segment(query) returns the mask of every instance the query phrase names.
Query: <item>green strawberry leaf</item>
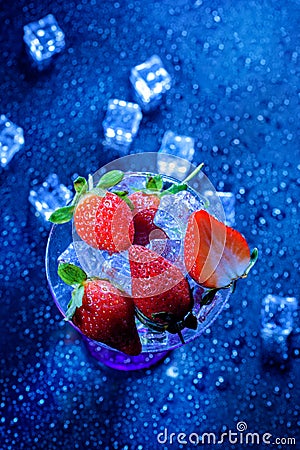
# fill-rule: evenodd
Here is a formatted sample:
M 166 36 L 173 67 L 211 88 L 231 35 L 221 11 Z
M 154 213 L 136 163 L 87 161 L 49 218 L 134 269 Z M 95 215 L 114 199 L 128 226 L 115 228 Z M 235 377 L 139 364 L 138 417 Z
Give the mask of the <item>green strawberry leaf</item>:
M 97 185 L 97 187 L 103 189 L 107 189 L 114 186 L 120 182 L 123 178 L 124 177 L 124 173 L 122 171 L 118 170 L 113 170 L 104 174 L 100 179 Z
M 219 289 L 215 288 L 217 289 L 210 289 L 202 298 L 201 302 L 201 306 L 208 305 L 212 302 L 215 296 Z
M 242 276 L 242 278 L 246 277 L 257 261 L 258 257 L 258 249 L 256 248 L 254 248 L 252 252 L 250 257 L 250 261 L 249 264 L 244 273 Z
M 71 301 L 69 302 L 67 312 L 66 310 L 66 315 L 65 320 L 67 321 L 71 320 L 76 310 L 76 308 L 80 308 L 82 305 L 82 301 L 84 293 L 84 286 L 79 286 L 73 290 L 72 295 Z
M 188 186 L 188 185 L 184 183 L 179 183 L 181 184 L 174 184 L 169 188 L 161 192 L 160 196 L 162 197 L 162 196 L 171 194 L 175 194 L 182 191 L 187 190 Z
M 87 278 L 87 274 L 79 267 L 73 264 L 67 263 L 60 263 L 58 269 L 58 274 L 61 279 L 67 284 L 72 286 L 81 285 Z
M 125 191 L 115 190 L 111 192 L 117 195 L 122 198 L 122 197 L 126 197 L 128 195 L 128 191 Z
M 88 185 L 87 180 L 83 177 L 78 177 L 74 180 L 73 184 L 74 188 L 76 192 L 76 193 L 80 194 L 84 194 L 88 189 Z
M 146 185 L 146 189 L 152 191 L 161 191 L 163 187 L 163 181 L 162 176 L 158 174 L 153 176 L 148 174 L 147 177 Z
M 74 213 L 75 207 L 75 205 L 70 205 L 58 209 L 53 212 L 50 216 L 48 220 L 49 221 L 56 224 L 62 224 L 68 222 L 72 219 Z
M 120 197 L 129 207 L 132 211 L 134 210 L 134 206 L 130 199 L 128 197 L 128 192 L 124 191 L 112 191 L 112 193 L 113 193 Z

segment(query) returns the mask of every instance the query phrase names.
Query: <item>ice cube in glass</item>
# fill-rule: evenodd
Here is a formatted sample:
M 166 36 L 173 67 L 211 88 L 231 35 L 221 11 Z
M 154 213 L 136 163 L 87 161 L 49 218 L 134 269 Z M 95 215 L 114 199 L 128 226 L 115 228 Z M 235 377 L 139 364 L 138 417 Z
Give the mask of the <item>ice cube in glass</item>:
M 134 92 L 136 100 L 140 105 L 144 111 L 149 111 L 156 108 L 162 101 L 164 95 L 171 87 L 171 77 L 165 69 L 161 60 L 158 55 L 154 55 L 144 62 L 131 69 L 130 79 Z
M 73 241 L 66 249 L 63 253 L 59 255 L 58 259 L 58 263 L 69 263 L 81 266 L 88 276 L 101 276 L 102 272 L 102 267 L 106 257 L 107 257 L 108 253 L 97 249 L 92 247 L 85 242 L 80 240 L 76 241 Z
M 61 184 L 57 175 L 53 173 L 48 176 L 44 182 L 40 185 L 36 186 L 30 190 L 29 198 L 29 202 L 35 207 L 37 216 L 41 216 L 44 220 L 48 220 L 52 212 L 57 209 L 64 206 L 69 202 L 73 195 L 72 193 L 65 185 Z
M 23 147 L 24 143 L 24 136 L 23 129 L 12 122 L 3 114 L 0 117 L 0 150 L 1 166 L 4 167 L 8 164 L 16 153 Z
M 182 191 L 175 194 L 162 196 L 160 203 L 159 208 L 155 216 L 154 222 L 158 227 L 162 228 L 170 239 L 177 239 L 182 240 L 184 236 L 189 218 L 192 212 L 199 210 L 203 208 L 203 202 L 188 191 Z
M 23 38 L 26 45 L 26 48 L 34 64 L 38 69 L 42 69 L 48 66 L 52 60 L 53 56 L 61 52 L 65 47 L 65 37 L 64 33 L 59 26 L 55 18 L 52 14 L 48 14 L 48 15 L 35 22 L 32 22 L 24 26 L 24 36 Z
M 138 131 L 140 122 L 142 118 L 141 110 L 138 104 L 117 99 L 111 99 L 108 103 L 107 112 L 103 124 L 105 139 L 105 144 L 111 147 L 122 151 L 126 153 Z
M 166 131 L 163 137 L 161 145 L 157 157 L 157 167 L 159 172 L 176 178 L 182 180 L 185 178 L 190 167 L 190 162 L 192 162 L 195 151 L 194 146 L 195 142 L 193 138 L 188 136 L 178 135 L 171 131 Z M 173 155 L 182 159 L 174 161 Z
M 103 264 L 102 269 L 102 274 L 103 278 L 107 278 L 111 282 L 124 291 L 130 295 L 131 293 L 131 277 L 129 261 L 128 256 L 128 252 L 127 251 L 118 253 L 107 256 Z

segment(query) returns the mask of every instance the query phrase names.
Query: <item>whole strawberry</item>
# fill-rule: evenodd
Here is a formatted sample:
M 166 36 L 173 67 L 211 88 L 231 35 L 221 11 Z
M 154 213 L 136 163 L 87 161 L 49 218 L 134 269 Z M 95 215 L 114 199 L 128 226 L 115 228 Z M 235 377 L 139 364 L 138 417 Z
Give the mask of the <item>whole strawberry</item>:
M 101 250 L 105 250 L 111 253 L 119 252 L 127 249 L 133 241 L 134 233 L 134 227 L 132 217 L 132 213 L 129 207 L 122 198 L 115 194 L 107 191 L 103 197 L 99 195 L 90 193 L 83 197 L 76 208 L 74 215 L 74 224 L 77 232 L 81 239 L 90 245 Z
M 134 314 L 135 312 L 134 304 L 131 298 L 127 296 L 106 280 L 95 278 L 88 278 L 83 270 L 72 264 L 63 263 L 59 265 L 58 273 L 62 280 L 70 285 L 75 286 L 66 314 L 66 319 L 71 320 L 79 329 L 82 333 L 91 339 L 101 342 L 115 349 L 132 356 L 138 355 L 141 351 L 141 344 L 136 327 Z
M 137 309 L 137 317 L 143 322 L 151 328 L 159 330 L 167 330 L 173 333 L 178 333 L 182 340 L 181 329 L 187 326 L 194 328 L 198 326 L 191 314 L 193 304 L 188 283 L 181 271 L 166 259 L 154 252 L 142 246 L 136 245 L 132 245 L 129 249 L 130 268 L 132 280 L 132 294 L 133 300 Z
M 124 176 L 123 172 L 115 170 L 107 173 L 100 179 L 96 187 L 97 188 L 89 187 L 87 181 L 82 177 L 77 178 L 74 183 L 76 194 L 71 205 L 58 209 L 51 215 L 49 220 L 54 223 L 64 223 L 71 220 L 74 215 L 74 223 L 76 231 L 80 238 L 92 247 L 112 253 L 120 252 L 127 249 L 132 244 L 134 235 L 134 228 L 131 209 L 130 208 L 131 204 L 124 192 L 108 192 L 107 188 L 111 187 L 118 183 Z

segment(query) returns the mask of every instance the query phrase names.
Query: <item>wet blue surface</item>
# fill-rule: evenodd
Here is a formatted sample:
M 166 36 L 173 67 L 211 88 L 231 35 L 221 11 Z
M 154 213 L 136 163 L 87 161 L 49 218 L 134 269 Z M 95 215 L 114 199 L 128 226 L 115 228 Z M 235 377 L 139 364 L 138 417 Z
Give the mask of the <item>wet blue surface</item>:
M 196 448 L 195 444 L 158 444 L 157 435 L 167 429 L 169 433 L 217 433 L 236 431 L 238 422 L 245 421 L 249 432 L 270 433 L 274 437 L 295 437 L 299 441 L 299 321 L 290 340 L 288 363 L 284 366 L 265 364 L 259 335 L 261 299 L 268 293 L 299 297 L 299 210 L 299 71 L 300 49 L 299 33 L 300 1 L 176 1 L 146 2 L 104 1 L 52 2 L 0 2 L 2 60 L 0 68 L 1 112 L 25 130 L 25 146 L 1 173 L 1 298 L 0 333 L 1 355 L 0 447 L 4 449 L 79 449 L 88 448 L 115 449 Z M 64 184 L 69 185 L 73 174 L 87 175 L 118 156 L 117 152 L 104 149 L 101 123 L 110 97 L 133 100 L 128 77 L 131 68 L 154 54 L 159 54 L 174 82 L 161 108 L 143 118 L 130 152 L 158 151 L 165 130 L 194 137 L 196 141 L 195 162 L 205 161 L 205 171 L 217 189 L 236 193 L 236 226 L 260 252 L 259 262 L 247 280 L 240 282 L 229 306 L 201 339 L 171 353 L 164 363 L 150 370 L 127 374 L 98 366 L 88 354 L 78 336 L 61 318 L 52 301 L 45 278 L 44 257 L 48 228 L 36 217 L 28 199 L 30 187 L 42 182 L 51 171 L 57 173 Z M 52 12 L 66 35 L 66 50 L 45 73 L 32 73 L 22 43 L 22 26 Z M 216 448 L 247 448 L 246 444 L 232 444 L 227 441 Z M 297 448 L 281 444 L 275 448 Z

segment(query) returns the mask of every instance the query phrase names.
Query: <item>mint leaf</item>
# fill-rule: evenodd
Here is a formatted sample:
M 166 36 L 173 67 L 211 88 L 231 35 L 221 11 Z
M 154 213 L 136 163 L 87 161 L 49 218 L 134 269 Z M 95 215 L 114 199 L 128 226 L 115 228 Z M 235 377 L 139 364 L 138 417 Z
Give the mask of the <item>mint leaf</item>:
M 85 178 L 83 177 L 78 177 L 74 180 L 73 185 L 75 190 L 78 194 L 82 194 L 86 192 L 87 192 L 88 188 L 88 184 Z
M 218 288 L 214 288 L 216 289 L 211 289 L 205 294 L 201 300 L 201 306 L 208 305 L 212 302 L 216 294 L 219 290 Z
M 146 188 L 146 189 L 156 191 L 161 191 L 161 190 L 163 187 L 163 181 L 162 176 L 158 174 L 159 175 L 150 176 L 152 175 L 147 175 Z
M 133 212 L 134 209 L 134 205 L 128 197 L 128 192 L 124 191 L 120 191 L 116 190 L 118 191 L 112 191 L 112 193 L 113 193 L 121 198 L 129 207 Z
M 87 278 L 86 274 L 82 269 L 77 266 L 73 264 L 67 263 L 60 263 L 58 269 L 58 274 L 61 279 L 67 284 L 73 286 L 79 285 L 83 283 Z
M 171 194 L 175 194 L 182 191 L 187 190 L 188 186 L 187 184 L 181 183 L 179 184 L 174 184 L 169 188 L 164 191 L 161 192 L 160 196 L 168 195 Z
M 122 171 L 118 170 L 113 170 L 104 174 L 100 179 L 96 187 L 103 189 L 106 189 L 110 187 L 114 186 L 120 182 L 123 178 L 124 177 L 124 173 Z
M 62 224 L 68 222 L 72 219 L 74 212 L 75 209 L 75 205 L 70 205 L 58 209 L 53 212 L 50 216 L 48 220 L 53 223 L 58 224 Z
M 74 289 L 72 293 L 72 297 L 70 302 L 69 302 L 67 311 L 66 312 L 66 316 L 65 320 L 71 320 L 77 308 L 80 308 L 82 305 L 82 301 L 84 293 L 84 286 L 78 286 L 80 287 Z

